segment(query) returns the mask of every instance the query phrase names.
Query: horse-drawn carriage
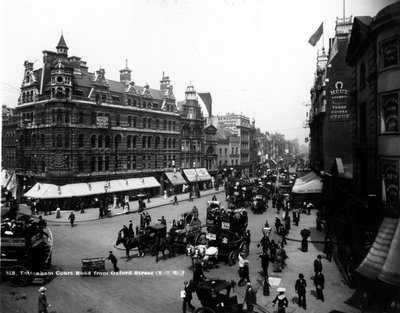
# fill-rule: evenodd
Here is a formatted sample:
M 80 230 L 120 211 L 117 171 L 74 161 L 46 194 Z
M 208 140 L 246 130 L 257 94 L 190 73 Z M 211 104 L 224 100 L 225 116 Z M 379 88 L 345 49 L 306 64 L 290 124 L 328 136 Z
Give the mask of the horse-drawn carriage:
M 260 194 L 259 194 L 255 196 L 253 202 L 251 206 L 251 209 L 254 214 L 260 214 L 264 213 L 267 209 L 268 206 L 267 203 L 266 197 Z
M 202 307 L 197 309 L 196 309 L 195 313 L 216 313 L 220 312 L 233 313 L 238 313 L 243 312 L 243 305 L 238 303 L 237 295 L 231 296 L 231 290 L 234 290 L 235 281 L 228 281 L 219 279 L 196 283 L 196 293 L 198 298 L 201 303 Z
M 53 238 L 50 229 L 43 224 L 37 223 L 25 217 L 16 221 L 5 221 L 1 223 L 1 255 L 0 264 L 2 275 L 8 278 L 11 284 L 15 286 L 24 286 L 32 282 L 40 283 L 44 283 L 48 277 L 48 270 L 51 266 L 51 262 L 53 243 Z
M 170 236 L 175 245 L 182 245 L 186 246 L 189 242 L 194 244 L 197 243 L 201 234 L 201 222 L 199 218 L 198 208 L 194 206 L 192 210 L 181 215 L 181 219 L 176 226 L 172 227 L 169 233 Z
M 129 253 L 131 249 L 138 249 L 139 256 L 144 256 L 146 251 L 150 249 L 153 255 L 156 255 L 156 262 L 158 262 L 158 252 L 162 252 L 164 259 L 166 259 L 164 252 L 165 250 L 169 250 L 171 253 L 170 245 L 168 245 L 166 238 L 166 225 L 160 224 L 156 224 L 145 227 L 144 232 L 133 238 L 126 238 L 122 236 L 120 231 L 117 238 L 116 245 L 117 247 L 121 242 L 124 246 L 126 251 L 126 255 L 129 259 Z
M 207 211 L 207 232 L 206 237 L 208 241 L 208 246 L 213 246 L 218 248 L 218 260 L 223 260 L 230 265 L 234 264 L 238 256 L 239 252 L 243 252 L 247 255 L 249 249 L 246 234 L 246 230 L 248 223 L 248 217 L 246 209 L 238 209 L 225 211 L 218 201 L 209 201 Z

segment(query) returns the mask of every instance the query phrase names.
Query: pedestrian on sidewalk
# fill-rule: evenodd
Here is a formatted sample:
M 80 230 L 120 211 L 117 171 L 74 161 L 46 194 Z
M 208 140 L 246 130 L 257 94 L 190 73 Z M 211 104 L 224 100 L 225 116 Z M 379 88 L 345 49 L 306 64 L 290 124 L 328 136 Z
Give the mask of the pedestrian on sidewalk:
M 275 222 L 276 232 L 279 236 L 279 228 L 282 224 L 280 219 L 279 218 L 277 214 L 275 217 Z
M 282 287 L 281 287 L 277 289 L 278 293 L 278 294 L 272 302 L 274 307 L 277 301 L 278 303 L 278 313 L 284 313 L 286 312 L 285 308 L 288 307 L 288 303 L 289 303 L 284 293 L 285 293 L 286 289 Z
M 217 198 L 215 194 L 214 194 L 212 198 L 212 201 L 217 201 Z
M 242 269 L 242 276 L 238 283 L 238 286 L 242 286 L 243 281 L 246 280 L 248 282 L 250 282 L 249 271 L 249 262 L 248 260 L 244 260 L 244 265 Z
M 261 258 L 261 265 L 263 270 L 263 274 L 264 276 L 268 276 L 268 272 L 269 262 L 270 258 L 268 253 L 267 252 L 263 252 L 259 257 Z
M 247 308 L 247 312 L 253 312 L 254 306 L 257 302 L 257 298 L 256 294 L 257 292 L 252 286 L 250 282 L 249 281 L 246 285 L 246 291 L 244 301 L 246 304 Z
M 41 313 L 48 313 L 47 308 L 50 307 L 51 307 L 51 305 L 47 303 L 47 298 L 45 294 L 47 288 L 43 286 L 39 288 L 39 292 L 40 292 L 38 300 L 38 312 Z
M 56 217 L 57 219 L 61 218 L 61 211 L 59 207 L 57 207 L 56 212 Z
M 325 254 L 328 261 L 331 262 L 332 258 L 333 251 L 334 249 L 334 245 L 331 239 L 332 238 L 327 237 L 325 240 L 325 245 L 323 251 Z
M 85 212 L 84 207 L 84 203 L 82 200 L 80 203 L 80 207 L 81 211 L 80 209 L 80 214 L 84 214 Z
M 193 193 L 191 190 L 189 193 L 189 202 L 192 202 L 193 200 Z
M 182 307 L 183 313 L 186 313 L 186 304 L 187 304 L 190 310 L 194 311 L 195 309 L 195 307 L 191 304 L 193 288 L 193 282 L 192 279 L 190 285 L 186 280 L 184 283 L 184 292 L 183 303 Z
M 323 267 L 322 264 L 322 260 L 321 262 L 322 256 L 320 255 L 318 255 L 316 260 L 314 260 L 314 270 L 315 274 L 318 272 L 322 272 Z
M 75 216 L 73 212 L 71 210 L 70 216 L 69 214 L 68 220 L 70 220 L 71 227 L 73 227 L 75 219 Z
M 178 199 L 176 194 L 174 197 L 173 204 L 171 205 L 179 205 Z
M 298 277 L 299 277 L 296 281 L 295 286 L 295 290 L 298 295 L 298 303 L 299 307 L 304 307 L 302 308 L 306 310 L 306 290 L 307 284 L 303 274 L 301 272 Z
M 317 299 L 321 299 L 324 303 L 324 296 L 323 292 L 324 286 L 325 281 L 324 276 L 321 272 L 322 271 L 318 271 L 315 276 L 314 279 L 314 284 L 316 288 L 316 297 Z
M 295 208 L 292 213 L 293 222 L 295 226 L 298 226 L 299 224 L 300 217 L 300 213 L 298 208 Z
M 245 258 L 245 254 L 242 252 L 240 252 L 238 256 L 238 268 L 239 278 L 242 278 L 243 274 L 243 270 Z
M 146 210 L 145 215 L 145 226 L 148 227 L 149 227 L 151 222 L 151 217 L 150 215 Z
M 109 250 L 109 255 L 108 260 L 110 260 L 113 266 L 113 268 L 114 272 L 118 272 L 119 270 L 119 268 L 117 266 L 117 259 L 111 250 L 110 252 Z
M 102 206 L 99 206 L 99 219 L 103 219 L 103 210 Z
M 288 231 L 284 225 L 280 225 L 279 228 L 279 234 L 281 237 L 281 246 L 283 249 L 284 245 L 287 245 L 286 237 L 288 233 Z

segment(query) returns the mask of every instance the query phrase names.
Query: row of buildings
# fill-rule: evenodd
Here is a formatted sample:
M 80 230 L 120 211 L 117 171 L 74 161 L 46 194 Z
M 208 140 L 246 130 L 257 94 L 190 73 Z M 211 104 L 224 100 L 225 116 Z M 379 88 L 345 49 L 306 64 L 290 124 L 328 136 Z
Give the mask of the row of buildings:
M 384 8 L 374 17 L 364 16 L 337 19 L 335 37 L 331 39 L 328 52 L 323 51 L 318 54 L 314 85 L 311 90 L 311 108 L 308 122 L 310 129 L 310 160 L 312 167 L 323 176 L 323 213 L 326 220 L 328 232 L 337 237 L 339 259 L 345 270 L 351 274 L 362 263 L 374 242 L 378 230 L 385 232 L 381 223 L 384 218 L 392 218 L 397 224 L 400 211 L 399 182 L 400 150 L 399 108 L 400 86 L 400 1 Z M 393 269 L 393 262 L 397 262 L 397 273 L 385 282 L 399 286 L 400 282 L 398 261 L 393 259 L 384 262 L 388 252 L 382 249 L 379 256 L 374 259 L 375 264 L 365 264 L 360 268 L 360 272 L 371 278 L 377 278 L 384 263 Z M 392 236 L 392 239 L 386 241 L 387 248 L 400 239 Z M 377 270 L 371 275 L 371 268 Z M 378 260 L 383 262 L 380 266 Z
M 68 47 L 62 35 L 54 51 L 43 50 L 43 64 L 35 70 L 33 62 L 25 61 L 22 86 L 17 108 L 11 109 L 3 106 L 2 149 L 2 168 L 16 172 L 18 187 L 18 200 L 37 182 L 60 186 L 68 184 L 101 182 L 122 179 L 153 177 L 161 184 L 161 192 L 178 183 L 170 177 L 178 177 L 181 184 L 180 174 L 189 169 L 204 168 L 213 178 L 225 170 L 250 177 L 255 174 L 255 166 L 260 160 L 260 155 L 268 155 L 268 148 L 259 150 L 258 145 L 267 134 L 261 135 L 254 122 L 244 115 L 228 113 L 224 116 L 212 116 L 211 94 L 198 94 L 192 84 L 186 88 L 184 101 L 176 101 L 170 78 L 163 73 L 159 89 L 136 85 L 132 78 L 132 72 L 127 63 L 120 71 L 120 81 L 109 80 L 103 68 L 91 73 L 86 62 L 79 57 L 68 55 Z M 270 155 L 271 160 L 285 153 L 284 149 L 278 150 L 274 144 Z M 207 112 L 203 112 L 199 96 L 203 99 Z M 278 142 L 282 145 L 285 140 L 283 134 Z M 173 176 L 165 173 L 179 173 Z M 154 188 L 151 193 L 160 192 Z

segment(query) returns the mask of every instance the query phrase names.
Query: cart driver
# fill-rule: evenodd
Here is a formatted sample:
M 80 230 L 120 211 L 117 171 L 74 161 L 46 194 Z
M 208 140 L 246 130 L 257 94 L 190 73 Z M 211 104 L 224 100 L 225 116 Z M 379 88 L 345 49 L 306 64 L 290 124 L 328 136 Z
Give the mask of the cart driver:
M 207 245 L 207 243 L 206 234 L 203 232 L 202 232 L 199 238 L 198 244 L 201 245 Z

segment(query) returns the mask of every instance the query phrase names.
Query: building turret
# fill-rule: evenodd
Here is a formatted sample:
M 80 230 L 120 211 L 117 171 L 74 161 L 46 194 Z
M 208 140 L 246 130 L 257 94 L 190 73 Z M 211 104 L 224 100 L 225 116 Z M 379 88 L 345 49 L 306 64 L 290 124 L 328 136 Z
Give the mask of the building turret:
M 195 101 L 197 102 L 198 100 L 196 91 L 193 85 L 190 84 L 187 88 L 185 92 L 185 97 L 186 101 Z
M 68 48 L 65 42 L 63 35 L 62 34 L 58 44 L 56 48 L 57 48 L 57 53 L 58 55 L 62 55 L 66 57 L 68 56 Z
M 163 71 L 163 76 L 160 82 L 160 90 L 164 91 L 168 90 L 170 85 L 170 81 L 169 76 L 165 76 L 164 72 Z
M 126 58 L 126 65 L 124 69 L 120 70 L 120 82 L 123 82 L 127 84 L 130 82 L 131 82 L 131 72 L 132 72 L 128 67 L 128 61 Z

